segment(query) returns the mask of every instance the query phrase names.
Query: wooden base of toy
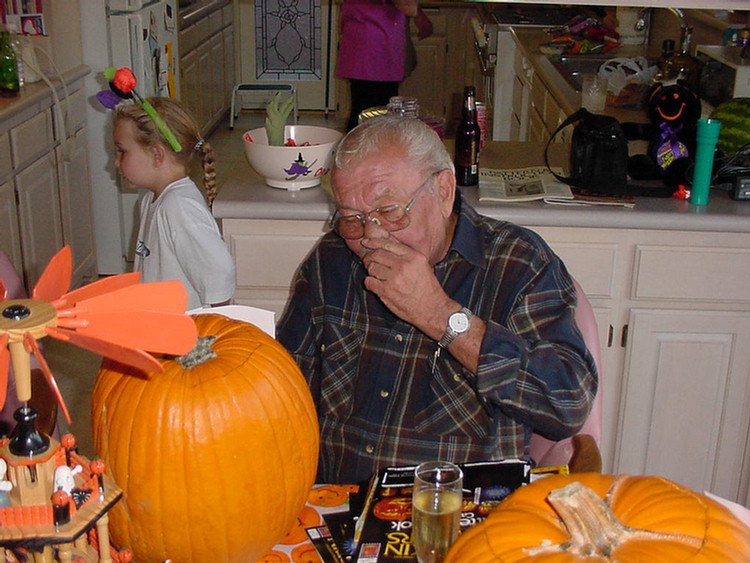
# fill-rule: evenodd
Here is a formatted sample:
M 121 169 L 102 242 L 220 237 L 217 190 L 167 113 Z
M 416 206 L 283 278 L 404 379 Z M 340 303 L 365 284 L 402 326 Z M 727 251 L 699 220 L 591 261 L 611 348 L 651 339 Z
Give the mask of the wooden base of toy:
M 0 562 L 6 561 L 6 551 L 22 550 L 36 563 L 69 563 L 74 560 L 89 563 L 113 563 L 109 538 L 107 513 L 122 496 L 122 491 L 103 472 L 103 464 L 95 472 L 93 464 L 70 448 L 64 449 L 59 442 L 50 437 L 50 447 L 44 452 L 31 457 L 17 456 L 10 451 L 8 439 L 0 442 L 0 456 L 8 466 L 8 480 L 14 485 L 9 495 L 10 507 L 0 508 Z M 76 489 L 90 493 L 87 500 L 75 508 L 71 499 L 65 506 L 68 517 L 56 522 L 52 499 L 55 468 L 62 465 L 84 468 L 74 477 Z M 90 542 L 89 531 L 95 527 L 96 541 Z
M 28 545 L 19 545 L 30 557 L 30 561 L 37 563 L 70 563 L 74 560 L 83 563 L 113 563 L 111 548 L 109 544 L 108 523 L 108 518 L 106 513 L 96 521 L 96 531 L 100 541 L 97 547 L 91 545 L 86 534 L 81 534 L 73 542 L 57 543 L 52 543 L 32 548 Z M 0 547 L 0 561 L 7 561 L 4 547 Z

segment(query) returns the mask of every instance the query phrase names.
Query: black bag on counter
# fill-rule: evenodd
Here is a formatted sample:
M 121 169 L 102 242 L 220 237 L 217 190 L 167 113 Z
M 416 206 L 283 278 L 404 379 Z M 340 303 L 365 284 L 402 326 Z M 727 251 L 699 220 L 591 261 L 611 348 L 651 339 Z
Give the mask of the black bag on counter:
M 628 148 L 626 136 L 618 120 L 610 116 L 590 113 L 585 108 L 581 108 L 565 119 L 551 136 L 545 150 L 545 163 L 550 170 L 548 155 L 549 145 L 557 134 L 566 127 L 577 122 L 572 135 L 570 163 L 570 177 L 564 177 L 552 172 L 557 179 L 583 191 L 595 194 L 614 195 L 644 195 L 662 197 L 670 197 L 673 190 L 638 186 L 629 186 L 627 173 L 628 161 Z
M 592 114 L 583 107 L 564 120 L 550 138 L 545 151 L 545 162 L 548 167 L 547 152 L 549 145 L 557 134 L 568 125 L 577 122 L 572 135 L 570 162 L 570 177 L 554 176 L 559 180 L 588 192 L 615 195 L 624 195 L 627 185 L 627 172 L 628 156 L 627 139 L 617 119 L 604 115 Z

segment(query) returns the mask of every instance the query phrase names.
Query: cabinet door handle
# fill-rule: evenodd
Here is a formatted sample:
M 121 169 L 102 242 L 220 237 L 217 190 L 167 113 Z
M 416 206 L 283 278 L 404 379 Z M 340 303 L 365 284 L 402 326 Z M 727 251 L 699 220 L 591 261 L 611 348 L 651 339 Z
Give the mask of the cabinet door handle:
M 620 346 L 624 349 L 627 345 L 629 326 L 627 324 L 623 326 L 621 337 Z
M 612 325 L 610 324 L 608 328 L 607 345 L 608 349 L 612 347 L 614 334 L 614 329 Z

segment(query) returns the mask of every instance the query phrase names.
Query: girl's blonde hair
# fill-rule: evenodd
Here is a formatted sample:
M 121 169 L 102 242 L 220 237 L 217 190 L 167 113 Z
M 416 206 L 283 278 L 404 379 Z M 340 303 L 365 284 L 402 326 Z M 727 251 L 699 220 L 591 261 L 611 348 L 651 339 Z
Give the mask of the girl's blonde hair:
M 158 143 L 163 145 L 174 154 L 178 161 L 187 168 L 194 153 L 200 153 L 203 173 L 203 185 L 206 199 L 210 207 L 217 194 L 215 163 L 213 148 L 202 137 L 195 121 L 190 114 L 183 106 L 173 99 L 160 97 L 153 97 L 148 100 L 170 129 L 182 147 L 180 152 L 174 152 L 169 143 L 160 133 L 155 123 L 138 103 L 120 104 L 116 107 L 115 120 L 130 119 L 136 126 L 136 140 L 141 146 L 150 147 Z

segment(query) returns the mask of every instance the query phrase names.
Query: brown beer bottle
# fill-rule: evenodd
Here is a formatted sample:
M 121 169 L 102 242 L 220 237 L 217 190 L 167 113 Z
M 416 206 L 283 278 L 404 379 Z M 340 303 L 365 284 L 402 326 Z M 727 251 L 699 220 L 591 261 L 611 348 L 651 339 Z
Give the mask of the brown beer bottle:
M 456 132 L 454 161 L 456 170 L 457 183 L 461 186 L 470 186 L 478 184 L 479 174 L 479 152 L 481 131 L 477 121 L 477 116 L 474 86 L 466 86 L 464 90 L 464 98 L 461 121 Z

